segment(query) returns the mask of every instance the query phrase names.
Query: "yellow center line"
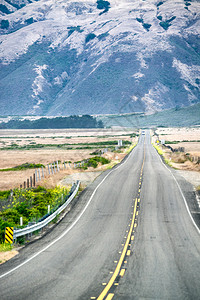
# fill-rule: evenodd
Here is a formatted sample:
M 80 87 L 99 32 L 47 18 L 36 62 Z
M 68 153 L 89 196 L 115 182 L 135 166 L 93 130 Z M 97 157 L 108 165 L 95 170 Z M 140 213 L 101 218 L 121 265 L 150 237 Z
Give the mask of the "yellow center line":
M 107 295 L 106 300 L 110 300 L 113 298 L 114 294 L 110 293 L 109 294 L 108 293 L 110 289 L 113 285 L 115 281 L 117 276 L 118 276 L 122 266 L 123 262 L 126 263 L 128 262 L 123 260 L 125 259 L 125 257 L 127 254 L 127 250 L 132 236 L 133 228 L 137 226 L 137 224 L 135 224 L 136 211 L 138 202 L 141 200 L 136 198 L 134 206 L 133 216 L 131 220 L 131 223 L 129 232 L 121 255 L 115 270 L 113 274 L 108 283 L 104 289 L 98 297 L 97 300 L 103 300 L 105 296 L 108 294 L 108 296 Z M 141 171 L 141 177 L 143 173 L 143 172 L 145 157 L 145 147 L 144 150 L 144 154 L 142 166 Z M 144 144 L 145 146 L 145 142 L 144 140 Z M 145 137 L 146 139 L 146 136 Z
M 125 257 L 131 236 L 134 224 L 135 217 L 136 213 L 137 203 L 137 199 L 136 199 L 134 208 L 134 212 L 131 225 L 130 228 L 125 245 L 123 249 L 122 253 L 116 268 L 110 280 L 107 285 L 97 299 L 98 300 L 102 300 L 107 294 L 110 289 L 114 283 L 115 280 L 119 273 L 123 262 Z
M 125 272 L 125 269 L 121 269 L 120 274 L 121 277 L 123 277 Z
M 107 297 L 106 296 L 106 300 L 112 300 L 112 299 L 114 295 L 113 293 L 109 293 Z

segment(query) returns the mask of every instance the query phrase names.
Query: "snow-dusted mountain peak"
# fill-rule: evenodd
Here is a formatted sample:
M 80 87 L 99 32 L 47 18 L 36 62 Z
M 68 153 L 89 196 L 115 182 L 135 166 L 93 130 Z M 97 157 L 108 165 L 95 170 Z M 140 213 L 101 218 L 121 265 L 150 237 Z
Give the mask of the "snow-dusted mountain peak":
M 200 1 L 168 0 L 164 1 L 146 0 L 121 0 L 99 1 L 89 0 L 84 1 L 62 0 L 42 0 L 38 1 L 24 0 L 3 1 L 0 7 L 1 16 L 0 58 L 2 63 L 1 70 L 1 110 L 3 114 L 16 113 L 48 114 L 52 115 L 94 113 L 111 113 L 137 111 L 153 111 L 178 106 L 189 105 L 199 101 L 200 63 L 199 54 L 200 14 Z M 19 108 L 20 101 L 24 104 Z

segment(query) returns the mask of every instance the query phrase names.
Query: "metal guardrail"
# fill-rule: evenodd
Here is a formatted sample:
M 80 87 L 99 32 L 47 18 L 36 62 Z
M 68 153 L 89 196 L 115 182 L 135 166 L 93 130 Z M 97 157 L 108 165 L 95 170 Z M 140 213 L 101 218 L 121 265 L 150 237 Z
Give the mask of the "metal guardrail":
M 29 234 L 44 227 L 50 222 L 67 207 L 74 198 L 76 195 L 78 191 L 80 185 L 80 181 L 77 181 L 77 185 L 71 196 L 68 198 L 66 202 L 53 213 L 48 217 L 42 221 L 39 222 L 33 225 L 20 229 L 14 229 L 13 238 L 16 239 L 16 238 L 24 235 Z

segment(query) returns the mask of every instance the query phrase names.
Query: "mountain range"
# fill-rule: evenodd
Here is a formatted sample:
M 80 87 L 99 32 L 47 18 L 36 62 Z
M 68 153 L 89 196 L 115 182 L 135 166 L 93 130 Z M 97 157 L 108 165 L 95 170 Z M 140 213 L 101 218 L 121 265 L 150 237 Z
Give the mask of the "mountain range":
M 54 116 L 93 114 L 118 114 L 139 112 L 152 113 L 172 108 L 177 109 L 197 104 L 200 100 L 200 1 L 170 0 L 157 1 L 153 0 L 84 0 L 1 0 L 0 9 L 0 112 L 1 116 L 10 115 L 31 115 Z

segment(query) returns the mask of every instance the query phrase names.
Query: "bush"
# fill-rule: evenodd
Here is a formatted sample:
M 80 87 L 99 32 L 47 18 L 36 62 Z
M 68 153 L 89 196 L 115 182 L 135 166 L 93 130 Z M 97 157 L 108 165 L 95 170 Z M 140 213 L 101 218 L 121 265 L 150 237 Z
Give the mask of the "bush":
M 7 191 L 0 191 L 0 200 L 5 199 L 7 199 L 10 195 L 10 190 L 5 190 Z
M 108 11 L 110 7 L 110 3 L 108 1 L 102 0 L 97 0 L 97 8 L 101 10 L 103 9 L 105 10 L 101 13 L 100 14 L 104 13 Z
M 141 23 L 143 23 L 143 19 L 141 18 L 136 18 L 137 21 Z
M 95 156 L 95 157 L 90 158 L 85 161 L 83 166 L 80 168 L 85 170 L 89 167 L 91 167 L 96 168 L 98 165 L 98 163 L 101 163 L 102 165 L 110 163 L 110 160 L 107 159 L 103 157 L 99 156 Z M 75 162 L 78 163 L 80 162 Z
M 0 169 L 0 172 L 9 171 L 16 171 L 20 170 L 33 169 L 37 168 L 46 167 L 42 164 L 29 163 L 25 163 L 23 164 L 18 166 L 12 167 L 14 168 Z
M 4 209 L 0 212 L 0 243 L 4 242 L 4 237 L 5 227 L 10 227 L 19 226 L 20 221 L 20 217 L 23 217 L 23 225 L 27 225 L 31 221 L 37 221 L 45 215 L 47 214 L 48 204 L 51 208 L 51 212 L 55 211 L 58 207 L 58 206 L 62 205 L 65 200 L 65 197 L 61 197 L 62 194 L 66 196 L 69 191 L 63 188 L 57 187 L 53 189 L 46 189 L 40 186 L 36 189 L 24 190 L 19 190 L 17 189 L 13 191 L 12 201 L 9 208 L 8 207 Z M 8 190 L 0 193 L 4 196 L 8 195 Z
M 165 22 L 163 21 L 159 23 L 161 27 L 163 27 L 164 30 L 166 30 L 171 26 L 167 21 Z
M 88 43 L 88 42 L 96 37 L 96 35 L 92 33 L 89 33 L 86 37 L 85 42 Z
M 149 29 L 151 26 L 151 24 L 145 23 L 144 22 L 143 27 L 148 30 L 149 30 Z
M 4 29 L 8 29 L 9 25 L 9 21 L 7 20 L 2 20 L 1 23 L 1 28 Z
M 32 16 L 31 18 L 30 18 L 24 21 L 29 25 L 32 24 L 34 21 Z

